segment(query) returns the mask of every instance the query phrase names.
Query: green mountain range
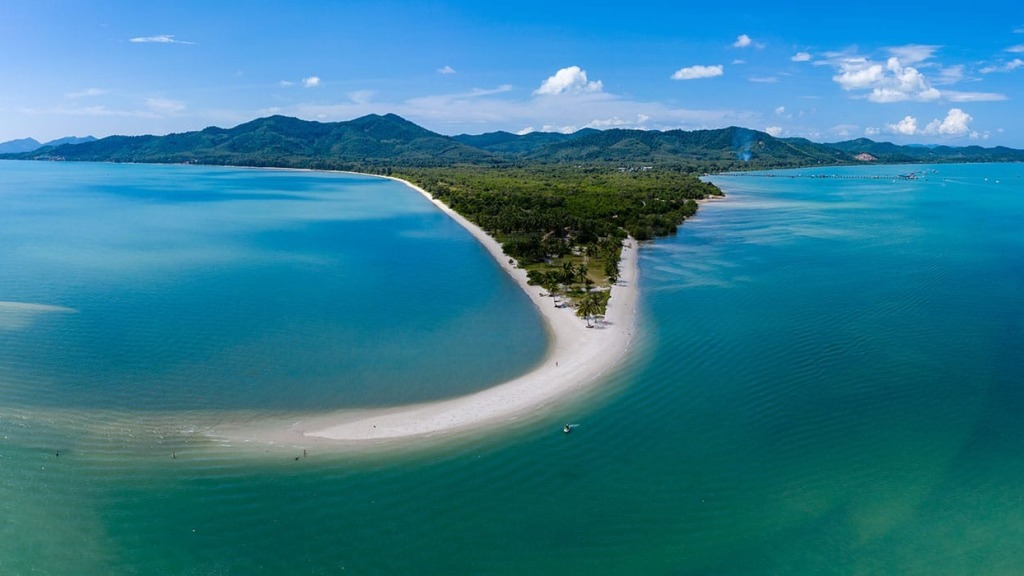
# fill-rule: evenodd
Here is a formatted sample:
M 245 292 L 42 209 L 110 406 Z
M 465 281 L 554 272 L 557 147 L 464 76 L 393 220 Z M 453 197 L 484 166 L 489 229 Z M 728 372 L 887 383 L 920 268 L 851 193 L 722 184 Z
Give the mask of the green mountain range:
M 777 138 L 760 131 L 735 127 L 712 130 L 583 130 L 570 134 L 536 132 L 520 135 L 504 132 L 450 137 L 435 133 L 393 114 L 371 115 L 344 122 L 323 123 L 282 116 L 263 117 L 228 129 L 212 127 L 203 130 L 163 136 L 115 136 L 82 143 L 49 145 L 29 152 L 1 155 L 6 158 L 161 163 L 189 163 L 223 165 L 294 167 L 322 169 L 380 170 L 397 167 L 481 166 L 512 166 L 532 164 L 616 165 L 635 169 L 649 164 L 698 172 L 880 162 L 884 163 L 1024 161 L 1024 151 L 1002 147 L 903 146 L 860 139 L 830 144 L 815 143 L 801 138 Z

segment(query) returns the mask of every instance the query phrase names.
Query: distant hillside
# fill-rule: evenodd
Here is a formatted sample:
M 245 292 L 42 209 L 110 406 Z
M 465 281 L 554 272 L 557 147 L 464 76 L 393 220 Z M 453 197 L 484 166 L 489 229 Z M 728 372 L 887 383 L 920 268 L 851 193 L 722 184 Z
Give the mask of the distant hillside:
M 66 137 L 50 141 L 43 144 L 43 146 L 58 146 L 66 144 L 77 144 L 91 142 L 97 140 L 94 136 L 77 137 L 71 136 L 73 137 Z
M 533 161 L 588 163 L 594 162 L 661 163 L 696 166 L 712 170 L 800 166 L 812 164 L 830 164 L 852 162 L 852 157 L 845 152 L 815 145 L 798 145 L 775 138 L 765 133 L 743 128 L 732 127 L 724 129 L 688 131 L 677 130 L 665 131 L 629 130 L 616 129 L 591 132 L 580 137 L 547 146 L 528 153 L 525 157 Z
M 41 147 L 43 144 L 32 138 L 24 138 L 0 143 L 0 154 L 15 154 L 33 151 Z
M 880 162 L 893 163 L 992 162 L 1017 162 L 1024 161 L 1024 151 L 1003 147 L 986 148 L 978 146 L 959 147 L 941 146 L 901 146 L 886 142 L 880 143 L 864 138 L 854 140 L 822 145 L 853 154 L 866 153 L 872 155 Z
M 434 133 L 392 114 L 383 116 L 371 115 L 346 122 L 322 123 L 281 116 L 262 118 L 228 129 L 212 127 L 200 131 L 160 136 L 115 136 L 81 144 L 44 147 L 27 156 L 32 158 L 96 161 L 298 167 L 329 169 L 340 169 L 389 165 L 426 166 L 465 163 L 481 164 L 495 160 L 490 153 L 464 145 L 451 138 Z
M 518 135 L 503 131 L 474 135 L 458 135 L 453 138 L 464 144 L 502 155 L 520 156 L 534 151 L 549 145 L 572 140 L 599 131 L 592 129 L 584 129 L 571 134 L 566 134 L 555 132 L 532 132 L 522 135 Z
M 85 137 L 66 137 L 51 141 L 43 144 L 32 138 L 19 139 L 0 143 L 0 154 L 13 154 L 31 152 L 45 146 L 58 146 L 64 144 L 74 144 L 92 141 L 97 139 L 91 136 Z
M 902 146 L 863 139 L 827 144 L 815 143 L 802 138 L 776 138 L 764 132 L 738 127 L 710 130 L 582 130 L 572 134 L 536 132 L 520 135 L 504 132 L 450 137 L 437 134 L 395 115 L 368 115 L 347 122 L 323 123 L 278 116 L 257 119 L 229 129 L 212 127 L 200 131 L 160 136 L 116 136 L 74 144 L 57 141 L 33 150 L 3 155 L 8 158 L 292 167 L 378 171 L 399 167 L 502 166 L 583 164 L 633 170 L 651 166 L 694 173 L 860 163 L 914 163 L 1024 161 L 1024 151 L 1001 147 Z M 19 144 L 24 149 L 34 141 Z

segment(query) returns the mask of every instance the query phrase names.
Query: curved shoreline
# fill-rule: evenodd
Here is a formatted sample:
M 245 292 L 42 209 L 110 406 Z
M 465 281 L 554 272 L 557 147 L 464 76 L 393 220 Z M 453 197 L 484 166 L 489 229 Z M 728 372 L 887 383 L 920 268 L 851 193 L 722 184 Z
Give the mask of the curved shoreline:
M 591 385 L 623 358 L 630 346 L 635 325 L 638 267 L 637 242 L 630 238 L 624 243 L 620 265 L 620 278 L 613 287 L 604 319 L 588 329 L 572 308 L 555 308 L 553 298 L 541 296 L 542 288 L 528 284 L 526 271 L 511 264 L 498 242 L 478 227 L 418 186 L 398 178 L 385 176 L 418 192 L 472 234 L 527 294 L 542 316 L 550 340 L 546 357 L 526 374 L 484 390 L 452 399 L 374 409 L 344 409 L 293 420 L 285 429 L 269 430 L 264 424 L 257 435 L 268 442 L 298 444 L 320 440 L 361 444 L 368 442 L 428 438 L 486 428 L 504 422 L 513 422 Z

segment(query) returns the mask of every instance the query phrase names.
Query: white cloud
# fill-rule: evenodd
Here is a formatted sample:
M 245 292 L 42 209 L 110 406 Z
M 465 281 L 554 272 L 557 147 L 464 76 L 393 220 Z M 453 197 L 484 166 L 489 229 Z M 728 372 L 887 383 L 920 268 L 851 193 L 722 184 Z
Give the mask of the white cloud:
M 907 115 L 904 119 L 895 124 L 888 124 L 886 129 L 890 132 L 903 135 L 912 135 L 916 134 L 918 130 L 917 125 L 917 121 L 914 117 Z
M 450 66 L 446 65 L 443 67 L 438 69 L 437 72 L 440 74 L 446 75 L 457 74 L 456 70 Z
M 302 83 L 305 88 L 312 88 L 320 86 L 322 80 L 317 76 L 310 76 L 302 79 Z
M 295 83 L 291 81 L 283 80 L 279 82 L 279 86 L 284 87 L 290 87 L 295 85 Z
M 1006 48 L 1006 50 L 1005 51 L 1013 53 L 1024 53 L 1024 44 L 1018 44 L 1020 45 L 1016 45 Z
M 870 90 L 866 97 L 869 101 L 877 103 L 888 103 L 910 101 L 928 102 L 938 99 L 943 95 L 930 84 L 919 70 L 911 66 L 904 66 L 898 57 L 894 56 L 888 59 L 885 65 L 859 57 L 847 57 L 838 61 L 839 73 L 832 77 L 845 91 L 855 91 Z M 915 58 L 920 58 L 922 54 L 911 55 Z
M 759 49 L 763 49 L 767 46 L 764 43 L 756 42 L 747 34 L 742 34 L 737 36 L 736 40 L 731 47 L 740 49 L 752 47 Z
M 942 120 L 936 119 L 928 123 L 923 129 L 919 128 L 917 119 L 909 115 L 905 116 L 904 119 L 894 124 L 887 124 L 885 130 L 891 133 L 904 136 L 926 135 L 931 136 L 961 137 L 966 136 L 973 138 L 980 138 L 979 134 L 971 130 L 969 124 L 973 119 L 970 115 L 958 108 L 952 108 L 948 112 L 946 117 Z M 876 128 L 869 128 L 864 132 L 869 135 L 877 135 L 880 131 Z
M 765 132 L 771 136 L 778 137 L 782 135 L 783 131 L 782 127 L 774 126 L 769 126 L 764 129 Z
M 871 127 L 867 127 L 864 132 L 866 136 L 877 136 L 880 134 L 880 130 L 877 128 Z
M 839 68 L 840 73 L 833 77 L 833 81 L 837 82 L 845 90 L 849 91 L 869 88 L 881 82 L 885 76 L 884 69 L 881 64 L 873 63 L 863 58 L 850 58 L 840 63 Z
M 798 52 L 789 59 L 794 62 L 806 62 L 812 60 L 812 55 L 807 52 Z
M 696 65 L 688 67 L 682 68 L 673 73 L 671 78 L 675 80 L 687 80 L 707 78 L 722 76 L 724 72 L 722 65 L 702 66 L 704 65 Z
M 785 114 L 786 110 L 785 106 L 778 106 L 774 111 L 775 114 L 780 116 L 784 114 Z
M 532 126 L 528 126 L 516 132 L 516 134 L 522 136 L 536 131 L 536 129 Z
M 586 72 L 577 66 L 572 66 L 558 70 L 555 74 L 544 81 L 538 89 L 534 91 L 534 95 L 548 95 L 594 93 L 601 92 L 603 87 L 601 81 L 589 81 Z
M 995 65 L 986 67 L 981 69 L 980 73 L 987 74 L 995 72 L 1008 72 L 1024 66 L 1024 60 L 1017 58 L 1002 65 L 996 66 Z
M 181 44 L 192 45 L 196 42 L 176 40 L 173 35 L 156 35 L 158 36 L 140 37 L 136 37 L 129 39 L 129 42 L 136 43 L 151 43 L 174 44 Z
M 923 133 L 930 134 L 935 134 L 947 136 L 963 136 L 971 133 L 969 123 L 974 119 L 962 110 L 958 108 L 953 108 L 948 111 L 946 118 L 940 122 L 939 120 L 935 120 L 927 125 Z

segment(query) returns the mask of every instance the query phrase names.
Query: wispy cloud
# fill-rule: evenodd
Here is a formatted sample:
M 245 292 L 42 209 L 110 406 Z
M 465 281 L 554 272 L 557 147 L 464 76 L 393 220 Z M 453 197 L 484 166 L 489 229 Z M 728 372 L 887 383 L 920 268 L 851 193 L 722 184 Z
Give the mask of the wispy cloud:
M 942 91 L 943 98 L 951 102 L 985 102 L 1004 101 L 1009 99 L 1005 94 L 988 92 L 974 92 L 952 91 Z
M 536 95 L 550 95 L 596 93 L 602 91 L 603 85 L 601 81 L 589 81 L 586 72 L 577 66 L 571 66 L 558 70 L 555 74 L 544 81 L 534 93 Z
M 352 102 L 359 104 L 368 104 L 372 102 L 373 98 L 377 92 L 373 90 L 365 89 L 363 90 L 359 90 L 348 93 L 348 95 Z
M 112 109 L 102 105 L 94 106 L 59 106 L 54 108 L 42 109 L 23 109 L 22 111 L 28 114 L 39 115 L 47 115 L 52 114 L 68 116 L 101 117 L 123 117 L 155 119 L 162 117 L 152 110 L 138 110 Z
M 458 72 L 448 64 L 437 70 L 438 73 L 444 75 L 450 75 L 455 74 Z
M 850 137 L 853 133 L 859 129 L 859 126 L 854 124 L 839 124 L 829 129 L 829 133 L 839 137 L 845 138 Z
M 1024 53 L 1024 44 L 1019 44 L 1006 48 L 1005 50 L 1006 52 L 1015 53 Z
M 77 99 L 93 97 L 100 96 L 106 94 L 107 90 L 102 89 L 98 88 L 89 88 L 84 90 L 75 92 L 67 93 L 64 97 L 71 99 Z
M 798 52 L 789 59 L 794 62 L 806 62 L 812 60 L 812 55 L 807 52 Z
M 310 76 L 302 79 L 302 83 L 305 88 L 312 88 L 319 87 L 321 83 L 321 79 L 317 76 Z
M 903 46 L 891 47 L 888 50 L 891 55 L 896 57 L 903 65 L 914 65 L 929 60 L 941 46 L 912 44 Z
M 481 97 L 505 93 L 509 92 L 513 90 L 513 86 L 509 84 L 504 84 L 493 88 L 488 89 L 478 88 L 474 88 L 468 93 L 463 95 L 467 97 Z
M 955 66 L 942 67 L 939 71 L 938 75 L 934 77 L 934 83 L 940 85 L 950 85 L 960 82 L 964 77 L 964 65 L 953 65 Z
M 163 98 L 148 98 L 145 103 L 149 109 L 158 114 L 165 115 L 172 115 L 184 111 L 186 106 L 183 102 L 175 100 Z
M 690 80 L 716 77 L 724 75 L 724 67 L 721 65 L 706 66 L 702 65 L 695 65 L 693 66 L 685 67 L 678 70 L 671 75 L 671 79 L 678 80 Z
M 755 83 L 777 83 L 779 78 L 770 76 L 768 77 L 752 77 L 748 78 L 749 81 Z
M 149 43 L 172 44 L 179 44 L 192 45 L 196 44 L 195 42 L 179 40 L 176 40 L 174 35 L 156 35 L 158 36 L 136 37 L 129 39 L 129 42 L 136 43 Z
M 1024 66 L 1024 60 L 1018 58 L 1001 65 L 993 65 L 979 69 L 981 73 L 986 74 L 997 72 L 1008 72 Z

